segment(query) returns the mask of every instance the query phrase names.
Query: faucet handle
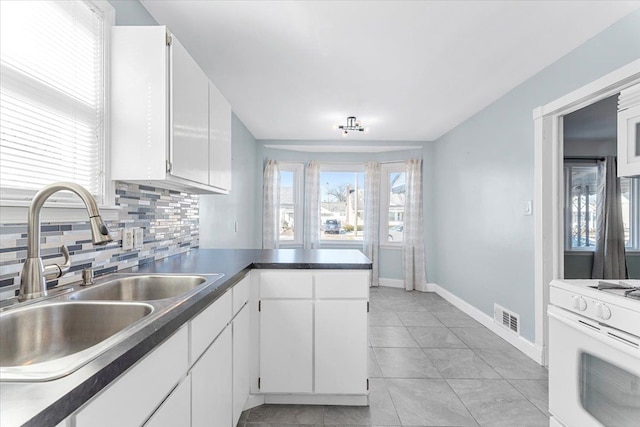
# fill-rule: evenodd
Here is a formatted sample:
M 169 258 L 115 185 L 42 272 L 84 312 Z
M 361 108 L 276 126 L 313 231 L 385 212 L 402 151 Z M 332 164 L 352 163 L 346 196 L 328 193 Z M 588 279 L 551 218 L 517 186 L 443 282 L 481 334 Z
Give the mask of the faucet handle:
M 81 286 L 86 286 L 94 284 L 94 273 L 93 269 L 89 268 L 87 268 L 82 270 L 82 282 Z
M 70 255 L 68 249 L 65 244 L 60 247 L 61 252 L 64 257 L 64 264 L 56 264 L 48 265 L 44 267 L 44 274 L 45 280 L 50 280 L 61 277 L 69 271 L 71 264 Z

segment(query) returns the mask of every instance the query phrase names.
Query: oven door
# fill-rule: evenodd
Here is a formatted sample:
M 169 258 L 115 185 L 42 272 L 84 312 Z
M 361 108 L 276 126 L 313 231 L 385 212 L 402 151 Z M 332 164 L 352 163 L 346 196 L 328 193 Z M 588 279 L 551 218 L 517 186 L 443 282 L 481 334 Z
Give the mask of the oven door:
M 622 427 L 636 427 L 640 425 L 640 339 L 607 327 L 557 307 L 549 305 L 549 413 L 568 427 L 589 427 L 593 426 Z

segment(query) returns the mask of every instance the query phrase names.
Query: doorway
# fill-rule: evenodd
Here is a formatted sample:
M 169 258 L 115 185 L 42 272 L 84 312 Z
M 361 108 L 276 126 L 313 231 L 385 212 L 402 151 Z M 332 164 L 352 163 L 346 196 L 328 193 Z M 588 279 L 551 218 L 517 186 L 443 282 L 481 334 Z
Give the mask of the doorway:
M 536 329 L 535 344 L 543 348 L 542 365 L 548 365 L 548 325 L 546 313 L 549 300 L 549 283 L 554 279 L 564 277 L 564 243 L 565 239 L 564 224 L 564 150 L 563 141 L 564 117 L 576 111 L 610 97 L 624 89 L 640 82 L 640 59 L 629 64 L 556 100 L 533 110 L 535 151 L 534 157 L 535 201 L 534 207 L 535 215 L 535 295 Z

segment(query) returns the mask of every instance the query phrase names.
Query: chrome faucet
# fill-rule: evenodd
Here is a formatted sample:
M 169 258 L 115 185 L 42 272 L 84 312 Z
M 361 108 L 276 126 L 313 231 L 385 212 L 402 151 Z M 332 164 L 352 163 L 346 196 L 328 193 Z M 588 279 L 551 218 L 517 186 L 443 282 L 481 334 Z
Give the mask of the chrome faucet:
M 83 202 L 88 212 L 92 236 L 93 245 L 101 245 L 113 241 L 100 215 L 96 201 L 88 191 L 78 184 L 67 182 L 58 182 L 46 186 L 35 195 L 29 208 L 28 215 L 27 238 L 27 257 L 22 270 L 18 300 L 23 301 L 47 295 L 46 280 L 62 277 L 70 269 L 70 259 L 68 250 L 64 244 L 60 249 L 66 261 L 61 265 L 56 264 L 44 266 L 40 254 L 40 212 L 46 200 L 56 192 L 67 190 L 77 194 Z

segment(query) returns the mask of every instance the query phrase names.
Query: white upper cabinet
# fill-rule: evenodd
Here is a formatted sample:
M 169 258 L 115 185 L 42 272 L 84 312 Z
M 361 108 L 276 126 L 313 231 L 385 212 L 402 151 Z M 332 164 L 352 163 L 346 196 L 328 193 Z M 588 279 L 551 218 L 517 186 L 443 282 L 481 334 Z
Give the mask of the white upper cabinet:
M 231 145 L 231 108 L 229 104 L 223 96 L 211 82 L 209 85 L 209 140 L 210 144 L 209 149 L 209 184 L 213 187 L 227 192 L 231 191 L 231 162 L 232 158 Z
M 618 127 L 618 176 L 640 176 L 640 83 L 622 91 L 619 96 Z
M 198 193 L 229 193 L 231 181 L 231 109 L 229 104 L 213 85 L 184 47 L 164 26 L 123 26 L 112 29 L 112 69 L 111 80 L 112 94 L 111 159 L 112 179 L 146 184 L 158 187 Z
M 171 174 L 178 177 L 201 183 L 209 183 L 209 82 L 207 77 L 177 39 L 173 37 L 170 49 L 170 143 Z

